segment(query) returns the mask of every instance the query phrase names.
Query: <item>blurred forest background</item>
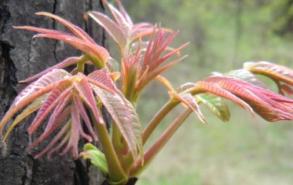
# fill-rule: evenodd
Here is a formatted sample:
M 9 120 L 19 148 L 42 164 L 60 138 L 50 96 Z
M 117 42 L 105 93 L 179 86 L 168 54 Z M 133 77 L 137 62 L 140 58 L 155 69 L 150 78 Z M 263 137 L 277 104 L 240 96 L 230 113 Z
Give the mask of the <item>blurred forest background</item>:
M 195 81 L 204 77 L 213 71 L 225 72 L 237 68 L 241 68 L 244 61 L 253 61 L 266 60 L 293 67 L 293 0 L 219 0 L 215 1 L 207 0 L 124 0 L 126 7 L 136 22 L 141 21 L 155 22 L 163 26 L 170 27 L 180 32 L 176 42 L 181 44 L 189 40 L 190 44 L 184 52 L 190 56 L 186 60 L 168 72 L 166 76 L 177 86 L 186 81 Z M 139 185 L 148 185 L 153 184 L 166 185 L 293 185 L 293 124 L 288 122 L 278 123 L 267 123 L 231 105 L 232 117 L 229 123 L 222 123 L 212 115 L 207 113 L 209 125 L 202 125 L 195 117 L 190 118 L 144 173 Z M 143 103 L 139 106 L 139 111 L 143 116 L 143 122 L 149 120 L 154 113 L 167 100 L 168 96 L 157 83 L 152 85 L 142 98 Z

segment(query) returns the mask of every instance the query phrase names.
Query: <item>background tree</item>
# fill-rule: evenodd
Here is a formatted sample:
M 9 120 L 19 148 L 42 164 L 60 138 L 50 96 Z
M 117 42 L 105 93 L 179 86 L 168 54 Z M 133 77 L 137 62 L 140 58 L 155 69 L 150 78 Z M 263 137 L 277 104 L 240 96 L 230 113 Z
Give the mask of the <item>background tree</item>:
M 0 116 L 1 118 L 18 91 L 22 88 L 17 85 L 17 81 L 36 73 L 43 69 L 56 63 L 69 55 L 74 55 L 77 51 L 62 44 L 53 41 L 32 39 L 32 33 L 25 32 L 16 30 L 11 27 L 14 25 L 36 25 L 51 28 L 56 28 L 57 26 L 54 21 L 33 15 L 37 11 L 45 11 L 60 15 L 85 29 L 100 44 L 104 45 L 105 37 L 103 31 L 96 26 L 92 26 L 91 22 L 86 22 L 83 18 L 84 12 L 93 9 L 102 11 L 101 3 L 97 0 L 44 0 L 40 1 L 30 0 L 23 1 L 9 0 L 2 0 L 0 3 Z M 25 130 L 21 125 L 13 134 L 7 148 L 7 155 L 0 155 L 0 185 L 7 185 L 84 185 L 100 184 L 103 180 L 102 176 L 97 176 L 88 165 L 80 161 L 75 161 L 70 158 L 55 158 L 49 161 L 45 158 L 39 160 L 33 159 L 25 150 L 28 142 Z

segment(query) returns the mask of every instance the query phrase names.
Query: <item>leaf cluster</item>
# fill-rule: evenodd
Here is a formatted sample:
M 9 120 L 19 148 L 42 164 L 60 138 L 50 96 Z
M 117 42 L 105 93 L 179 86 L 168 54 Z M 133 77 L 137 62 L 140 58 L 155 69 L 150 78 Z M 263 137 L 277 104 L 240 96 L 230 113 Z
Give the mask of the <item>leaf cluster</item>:
M 63 25 L 68 32 L 29 26 L 16 26 L 15 28 L 36 32 L 35 38 L 48 38 L 64 42 L 81 51 L 81 56 L 68 57 L 59 63 L 21 82 L 30 84 L 20 92 L 3 118 L 0 123 L 0 129 L 3 141 L 7 139 L 14 128 L 35 112 L 38 112 L 28 128 L 29 135 L 34 138 L 29 147 L 36 159 L 45 155 L 49 157 L 58 154 L 62 155 L 69 154 L 75 158 L 81 157 L 88 159 L 106 175 L 111 184 L 126 184 L 128 180 L 139 175 L 164 146 L 189 116 L 193 113 L 201 122 L 206 123 L 205 117 L 201 110 L 202 105 L 206 107 L 221 120 L 225 122 L 230 120 L 230 113 L 229 108 L 224 99 L 229 100 L 252 114 L 257 114 L 266 120 L 272 122 L 284 120 L 293 120 L 293 101 L 290 97 L 293 93 L 293 73 L 292 69 L 265 61 L 255 62 L 246 62 L 242 69 L 235 70 L 224 74 L 215 73 L 206 78 L 196 82 L 188 82 L 175 89 L 172 84 L 162 73 L 184 60 L 185 56 L 181 54 L 187 43 L 177 47 L 171 46 L 178 33 L 166 28 L 162 28 L 150 23 L 134 23 L 119 0 L 116 7 L 104 0 L 103 2 L 113 17 L 95 11 L 87 12 L 87 16 L 98 23 L 116 43 L 120 52 L 120 57 L 114 60 L 107 49 L 99 45 L 84 31 L 72 23 L 58 16 L 45 12 L 40 12 L 36 14 L 48 17 Z M 143 128 L 136 110 L 141 93 L 152 81 L 159 81 L 166 89 L 170 98 Z M 173 109 L 179 105 L 183 106 L 183 111 L 168 126 L 153 143 L 146 147 L 150 137 L 166 116 L 171 113 Z M 279 89 L 279 93 L 274 92 L 258 79 L 256 75 L 263 75 L 273 80 Z M 85 74 L 85 68 L 90 65 L 96 69 L 89 74 Z M 106 109 L 110 116 L 110 120 L 102 116 L 102 108 Z M 86 142 L 93 143 L 84 145 L 84 149 L 81 153 L 78 147 Z M 112 126 L 108 132 L 105 122 L 110 122 Z M 117 60 L 120 69 L 112 68 Z M 98 150 L 93 144 L 98 144 L 102 147 Z M 65 70 L 72 65 L 74 70 Z

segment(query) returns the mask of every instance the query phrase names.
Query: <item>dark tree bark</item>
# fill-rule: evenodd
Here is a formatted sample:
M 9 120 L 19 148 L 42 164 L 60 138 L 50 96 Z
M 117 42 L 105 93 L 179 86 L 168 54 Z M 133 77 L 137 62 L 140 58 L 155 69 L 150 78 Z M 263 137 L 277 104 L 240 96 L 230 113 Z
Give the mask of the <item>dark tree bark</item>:
M 97 0 L 4 0 L 0 0 L 0 119 L 9 107 L 11 102 L 17 93 L 23 87 L 17 86 L 17 80 L 21 80 L 46 68 L 53 65 L 67 56 L 79 55 L 79 52 L 69 47 L 54 41 L 37 39 L 32 39 L 32 33 L 13 29 L 12 25 L 31 25 L 49 28 L 65 29 L 53 21 L 46 18 L 34 15 L 35 12 L 44 11 L 55 13 L 69 20 L 85 29 L 98 43 L 103 44 L 105 39 L 103 31 L 97 26 L 93 26 L 91 22 L 86 23 L 83 18 L 84 12 L 91 9 L 102 10 L 101 3 Z M 0 157 L 0 185 L 97 185 L 102 184 L 103 179 L 102 175 L 81 161 L 75 161 L 68 157 L 56 158 L 49 160 L 44 158 L 39 160 L 34 159 L 27 153 L 26 148 L 28 142 L 28 138 L 26 132 L 26 124 L 23 124 L 15 130 L 11 136 L 7 146 L 1 145 L 1 150 L 3 154 Z

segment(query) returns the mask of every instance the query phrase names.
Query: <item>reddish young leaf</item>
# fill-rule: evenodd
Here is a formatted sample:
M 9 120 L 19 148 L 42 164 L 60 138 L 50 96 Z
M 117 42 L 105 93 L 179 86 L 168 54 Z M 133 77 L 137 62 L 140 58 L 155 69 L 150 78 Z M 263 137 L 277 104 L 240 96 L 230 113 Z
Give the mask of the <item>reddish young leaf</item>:
M 124 32 L 115 22 L 105 15 L 99 12 L 92 12 L 88 13 L 90 17 L 103 27 L 107 32 L 120 47 L 120 48 L 124 48 L 127 42 L 127 37 Z
M 202 123 L 206 123 L 206 121 L 204 117 L 204 116 L 201 111 L 198 103 L 194 97 L 190 94 L 185 93 L 181 93 L 175 96 L 175 97 L 179 99 L 182 104 L 186 106 L 194 112 L 196 116 Z
M 5 135 L 3 136 L 3 140 L 5 141 L 13 130 L 19 124 L 26 118 L 39 109 L 41 106 L 43 99 L 45 99 L 45 97 L 42 97 L 42 96 L 38 98 L 29 105 L 19 114 L 18 114 L 14 120 L 9 126 L 6 131 Z
M 248 104 L 240 98 L 231 92 L 223 88 L 218 84 L 216 83 L 212 83 L 205 80 L 206 81 L 199 81 L 192 86 L 187 88 L 184 92 L 189 92 L 192 94 L 206 93 L 210 93 L 214 95 L 222 97 L 226 99 L 230 100 L 238 105 L 244 109 L 252 113 L 254 112 L 250 105 Z
M 244 68 L 255 74 L 258 74 L 266 76 L 270 78 L 275 81 L 278 87 L 281 94 L 287 94 L 291 95 L 293 90 L 292 91 L 293 81 L 293 70 L 284 66 L 279 65 L 264 61 L 260 61 L 262 62 L 247 62 L 244 64 Z
M 96 120 L 99 124 L 105 124 L 103 119 L 101 115 L 101 113 L 97 106 L 95 97 L 94 96 L 93 89 L 89 82 L 88 83 L 87 79 L 83 79 L 76 83 L 74 83 L 75 87 L 75 88 L 79 94 L 79 95 L 83 101 L 90 109 L 90 110 L 93 114 Z
M 116 86 L 113 81 L 111 77 L 110 73 L 105 70 L 96 70 L 94 71 L 88 75 L 88 79 L 90 83 L 97 86 L 99 86 L 95 84 L 103 84 L 103 85 L 108 88 L 103 88 L 107 90 L 111 93 L 115 93 L 116 89 L 117 90 Z
M 90 136 L 84 133 L 81 123 L 81 121 L 79 113 L 75 107 L 73 105 L 71 108 L 71 115 L 70 134 L 68 142 L 66 146 L 61 153 L 61 155 L 65 155 L 63 154 L 67 153 L 71 152 L 73 158 L 77 159 L 78 157 L 79 152 L 78 151 L 78 144 L 81 137 L 84 138 L 89 141 L 91 138 Z
M 116 23 L 118 23 L 119 27 L 123 29 L 121 30 L 124 31 L 124 34 L 127 35 L 130 33 L 127 31 L 131 30 L 132 26 L 133 26 L 133 22 L 125 17 L 124 16 L 122 13 L 111 4 L 110 3 L 106 3 L 106 4 L 112 15 L 115 20 Z
M 119 46 L 122 51 L 126 47 L 128 43 L 129 44 L 136 40 L 152 34 L 154 33 L 154 28 L 155 26 L 149 23 L 144 23 L 134 24 L 131 19 L 127 12 L 125 10 L 120 1 L 116 1 L 118 6 L 118 9 L 109 3 L 108 2 L 107 0 L 103 0 L 104 5 L 109 9 L 114 19 L 114 20 L 104 14 L 98 12 L 92 11 L 87 14 L 92 18 L 106 30 L 107 32 Z
M 103 63 L 103 65 L 108 61 L 110 57 L 107 51 L 102 47 L 97 45 L 80 39 L 71 35 L 64 33 L 60 32 L 62 33 L 56 34 L 55 33 L 45 34 L 41 33 L 34 36 L 34 38 L 40 37 L 53 39 L 61 41 L 63 41 L 82 51 L 92 57 L 94 57 L 98 59 L 99 61 Z
M 154 33 L 154 29 L 155 29 L 154 25 L 153 25 L 149 23 L 140 23 L 133 25 L 131 36 L 131 40 L 134 41 L 135 41 L 149 35 L 152 35 Z M 164 29 L 166 32 L 170 32 L 172 31 L 164 28 Z
M 206 123 L 206 121 L 201 111 L 197 100 L 191 95 L 193 94 L 182 92 L 177 92 L 173 87 L 168 79 L 163 76 L 157 76 L 157 78 L 156 79 L 167 88 L 169 95 L 171 98 L 172 99 L 176 99 L 177 102 L 179 100 L 182 105 L 188 108 L 194 112 L 197 117 L 202 123 Z
M 80 140 L 84 139 L 88 142 L 99 140 L 92 125 L 85 106 L 87 106 L 96 119 L 99 124 L 104 124 L 104 122 L 97 104 L 97 100 L 100 100 L 94 95 L 93 88 L 98 88 L 110 96 L 117 91 L 109 73 L 103 70 L 99 70 L 102 75 L 97 75 L 99 72 L 93 72 L 90 76 L 86 76 L 80 73 L 72 75 L 61 69 L 53 69 L 24 89 L 16 99 L 7 113 L 4 117 L 0 124 L 1 129 L 3 129 L 10 119 L 19 111 L 27 106 L 27 107 L 9 126 L 4 137 L 7 138 L 9 134 L 19 123 L 33 112 L 39 110 L 33 121 L 28 128 L 28 132 L 30 136 L 37 135 L 37 139 L 33 140 L 29 147 L 31 149 L 44 143 L 44 141 L 49 139 L 52 134 L 57 133 L 45 148 L 41 149 L 36 155 L 37 158 L 47 154 L 50 158 L 53 153 L 62 153 L 60 154 L 71 153 L 75 158 L 78 157 L 78 146 Z M 37 133 L 41 125 L 45 125 L 44 129 L 38 137 Z
M 39 145 L 51 136 L 51 134 L 60 127 L 62 128 L 62 124 L 63 124 L 68 121 L 68 117 L 70 114 L 70 107 L 66 107 L 60 111 L 58 111 L 58 113 L 54 110 L 43 133 L 34 140 L 29 146 L 29 148 L 30 150 Z
M 136 51 L 125 56 L 122 61 L 122 73 L 121 73 L 123 81 L 122 88 L 123 86 L 123 92 L 128 96 L 126 97 L 131 99 L 132 97 L 134 100 L 141 90 L 149 83 L 159 75 L 173 66 L 184 59 L 186 57 L 180 57 L 180 50 L 184 48 L 188 44 L 185 44 L 175 49 L 170 49 L 170 45 L 175 37 L 177 33 L 168 33 L 161 29 L 156 30 L 152 40 L 147 44 L 145 52 L 142 47 L 138 47 Z M 130 92 L 133 91 L 135 92 L 130 95 L 125 92 Z M 174 59 L 167 63 L 168 59 L 172 59 L 170 58 L 174 57 Z
M 67 142 L 68 142 L 70 134 L 69 135 L 70 125 L 71 120 L 68 120 L 62 128 L 54 137 L 45 148 L 38 153 L 33 156 L 36 158 L 40 158 L 46 154 L 48 155 L 48 158 L 51 158 L 53 154 L 62 149 Z
M 269 77 L 278 81 L 282 81 L 287 83 L 291 85 L 293 85 L 293 70 L 284 66 L 279 65 L 264 61 L 260 61 L 262 62 L 247 62 L 244 64 L 244 68 L 252 72 L 252 73 L 264 75 Z
M 123 95 L 117 88 L 114 94 L 112 94 L 102 89 L 97 87 L 93 87 L 95 93 L 97 97 L 102 103 L 104 105 L 119 129 L 129 148 L 129 149 L 133 156 L 137 156 L 142 151 L 141 126 L 135 109 L 132 105 Z M 109 75 L 102 70 L 98 70 L 89 77 L 95 77 L 95 79 L 100 79 L 107 84 L 112 84 L 113 88 L 115 86 Z
M 223 75 L 223 74 L 218 73 L 217 75 L 222 76 L 226 76 L 236 78 L 238 78 L 245 81 L 255 85 L 258 86 L 263 87 L 265 88 L 266 86 L 262 81 L 257 78 L 254 74 L 249 71 L 245 69 L 239 69 L 237 70 L 233 70 Z
M 63 41 L 82 51 L 87 54 L 91 57 L 93 57 L 98 61 L 93 61 L 94 63 L 99 62 L 99 65 L 104 66 L 108 61 L 110 57 L 109 53 L 108 52 L 104 47 L 97 45 L 94 41 L 87 33 L 77 26 L 66 20 L 56 15 L 46 12 L 40 12 L 36 14 L 49 17 L 55 20 L 65 26 L 71 33 L 67 33 L 60 31 L 49 29 L 41 28 L 30 26 L 15 26 L 15 28 L 37 32 L 40 33 L 34 36 L 35 37 L 42 37 L 54 39 L 58 40 Z
M 70 75 L 69 73 L 61 69 L 55 69 L 43 76 L 39 79 L 28 86 L 23 90 L 19 93 L 19 94 L 15 99 L 10 108 L 6 113 L 2 119 L 0 123 L 0 129 L 2 133 L 2 131 L 4 127 L 7 123 L 17 112 L 21 110 L 34 101 L 34 100 L 43 95 L 46 94 L 55 88 L 56 83 L 58 83 Z
M 57 64 L 53 66 L 48 68 L 41 72 L 28 78 L 24 80 L 19 81 L 19 83 L 28 83 L 34 81 L 44 75 L 48 73 L 54 69 L 63 69 L 72 65 L 77 64 L 77 62 L 82 58 L 78 57 L 70 57 L 68 58 L 67 58 L 61 62 L 60 62 Z
M 116 0 L 116 3 L 119 9 L 119 11 L 124 18 L 126 22 L 130 25 L 133 25 L 133 22 L 131 18 L 123 6 L 120 0 Z
M 39 110 L 35 118 L 28 129 L 28 133 L 31 135 L 32 133 L 36 131 L 41 124 L 46 118 L 51 111 L 57 106 L 60 101 L 62 101 L 69 95 L 72 88 L 69 86 L 71 86 L 71 82 L 69 81 L 61 81 L 65 83 L 62 83 L 58 84 L 58 87 L 54 88 L 42 105 Z
M 40 78 L 40 79 L 33 83 L 28 86 L 24 89 L 19 94 L 15 99 L 12 105 L 16 105 L 24 99 L 26 98 L 35 92 L 51 84 L 55 83 L 64 79 L 71 76 L 71 74 L 64 70 L 60 69 L 54 69 Z
M 74 98 L 74 101 L 75 107 L 78 111 L 85 124 L 85 126 L 89 133 L 93 139 L 94 141 L 98 141 L 98 138 L 95 132 L 90 119 L 84 106 L 82 102 L 79 98 Z
M 48 12 L 37 12 L 36 15 L 39 15 L 49 17 L 53 19 L 63 25 L 76 36 L 83 40 L 86 40 L 90 42 L 95 43 L 95 41 L 84 31 L 79 27 L 64 19 L 58 16 Z
M 238 79 L 227 77 L 211 77 L 206 80 L 206 82 L 216 85 L 232 93 L 246 102 L 253 108 L 253 110 L 265 119 L 269 121 L 289 120 L 293 120 L 293 100 L 277 94 L 267 89 L 260 87 L 254 85 L 244 81 Z

